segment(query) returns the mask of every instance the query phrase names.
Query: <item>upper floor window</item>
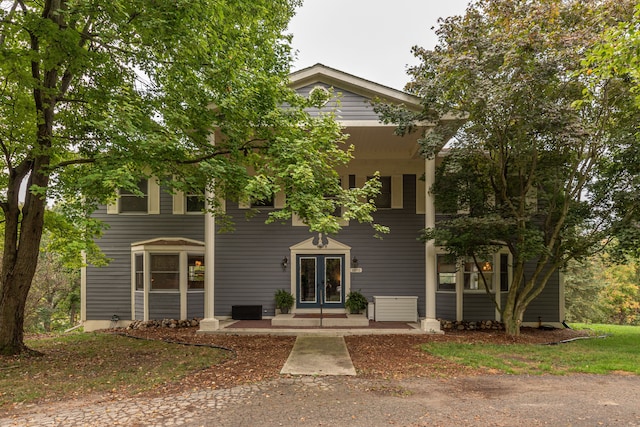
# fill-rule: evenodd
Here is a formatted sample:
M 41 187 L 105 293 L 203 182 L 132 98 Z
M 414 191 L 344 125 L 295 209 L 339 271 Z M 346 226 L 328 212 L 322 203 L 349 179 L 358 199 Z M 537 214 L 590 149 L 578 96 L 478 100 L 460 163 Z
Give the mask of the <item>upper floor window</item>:
M 119 190 L 117 199 L 112 202 L 107 204 L 107 214 L 160 214 L 160 186 L 158 182 L 154 177 L 149 179 L 143 178 L 136 183 L 137 191 L 123 188 Z
M 204 211 L 205 207 L 205 200 L 203 195 L 199 194 L 186 194 L 186 213 L 200 213 Z
M 380 176 L 379 180 L 381 184 L 380 193 L 376 196 L 375 200 L 375 204 L 377 208 L 392 208 L 392 180 L 391 176 Z M 371 179 L 374 177 L 370 176 L 366 179 Z
M 275 199 L 273 195 L 270 196 L 270 197 L 262 199 L 256 200 L 252 200 L 251 203 L 251 207 L 254 208 L 274 208 L 274 199 Z
M 138 194 L 131 190 L 123 189 L 120 190 L 120 198 L 119 202 L 120 212 L 125 213 L 138 212 L 143 213 L 147 213 L 148 209 L 148 179 L 141 179 L 137 184 L 138 191 L 143 194 Z

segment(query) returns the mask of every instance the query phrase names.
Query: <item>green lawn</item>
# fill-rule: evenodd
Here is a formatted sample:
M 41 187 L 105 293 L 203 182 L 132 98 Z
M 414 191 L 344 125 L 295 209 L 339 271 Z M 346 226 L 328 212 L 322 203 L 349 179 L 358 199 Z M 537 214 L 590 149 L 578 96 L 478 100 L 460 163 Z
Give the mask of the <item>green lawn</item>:
M 0 357 L 0 406 L 16 402 L 30 402 L 42 399 L 69 398 L 99 392 L 135 393 L 151 389 L 165 383 L 175 381 L 194 371 L 215 365 L 232 355 L 220 349 L 170 344 L 159 341 L 147 341 L 106 334 L 79 333 L 25 341 L 27 346 L 44 354 L 39 356 Z
M 552 345 L 522 345 L 518 344 L 508 345 L 437 343 L 424 344 L 421 349 L 429 353 L 467 366 L 493 369 L 512 374 L 554 374 L 561 375 L 573 373 L 590 373 L 594 374 L 625 373 L 640 375 L 640 327 L 632 326 L 596 325 L 574 324 L 573 329 L 589 329 L 595 334 L 593 338 L 579 340 L 564 344 Z M 605 334 L 605 338 L 596 338 Z

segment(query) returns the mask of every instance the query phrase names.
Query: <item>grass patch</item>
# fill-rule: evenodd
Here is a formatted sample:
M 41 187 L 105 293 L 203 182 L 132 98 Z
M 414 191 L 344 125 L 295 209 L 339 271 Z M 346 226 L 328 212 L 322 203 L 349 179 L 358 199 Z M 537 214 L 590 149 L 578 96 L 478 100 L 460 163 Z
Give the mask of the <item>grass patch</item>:
M 40 356 L 0 357 L 0 406 L 18 402 L 28 403 L 44 399 L 66 399 L 95 392 L 102 393 L 107 392 L 133 394 L 152 389 L 166 383 L 176 381 L 192 372 L 218 364 L 230 357 L 230 353 L 220 349 L 172 344 L 156 341 L 148 341 L 101 333 L 81 333 L 26 341 L 27 346 L 44 354 Z
M 606 374 L 611 373 L 628 373 L 640 375 L 640 327 L 634 326 L 599 325 L 574 325 L 574 329 L 591 329 L 594 336 L 607 335 L 606 338 L 597 338 L 578 340 L 569 343 L 556 345 L 522 344 L 507 345 L 452 343 L 431 343 L 422 345 L 423 351 L 453 362 L 470 367 L 492 369 L 511 374 L 549 374 L 562 375 L 574 373 Z

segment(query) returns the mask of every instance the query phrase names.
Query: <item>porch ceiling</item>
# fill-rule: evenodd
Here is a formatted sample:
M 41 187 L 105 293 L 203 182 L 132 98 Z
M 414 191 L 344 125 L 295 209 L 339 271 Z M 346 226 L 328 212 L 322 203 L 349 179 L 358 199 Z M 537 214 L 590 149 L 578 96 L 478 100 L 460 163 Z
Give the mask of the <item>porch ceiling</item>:
M 382 159 L 419 159 L 418 151 L 419 147 L 417 140 L 420 135 L 419 131 L 406 136 L 398 136 L 394 134 L 395 126 L 378 126 L 371 126 L 346 127 L 344 132 L 349 135 L 346 143 L 355 145 L 354 157 L 359 160 Z

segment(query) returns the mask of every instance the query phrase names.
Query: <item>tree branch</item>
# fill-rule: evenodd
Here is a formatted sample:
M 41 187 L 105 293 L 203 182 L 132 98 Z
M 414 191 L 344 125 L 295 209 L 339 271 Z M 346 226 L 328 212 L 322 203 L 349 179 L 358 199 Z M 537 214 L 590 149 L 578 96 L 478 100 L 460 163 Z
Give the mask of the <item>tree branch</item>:
M 84 158 L 79 159 L 71 160 L 60 162 L 54 165 L 51 165 L 50 167 L 51 171 L 61 169 L 68 166 L 82 164 L 91 164 L 96 162 L 96 159 Z
M 178 161 L 177 163 L 182 165 L 195 164 L 208 160 L 209 160 L 221 155 L 231 154 L 232 152 L 241 151 L 247 151 L 255 149 L 262 149 L 266 146 L 255 145 L 251 145 L 257 142 L 264 142 L 264 140 L 258 139 L 247 141 L 241 146 L 234 150 L 224 150 L 216 151 L 210 154 L 192 159 L 188 160 Z
M 10 23 L 13 15 L 14 14 L 17 7 L 20 2 L 19 0 L 16 0 L 13 4 L 7 16 L 6 20 L 3 20 L 3 22 L 8 23 Z M 3 29 L 1 32 L 0 30 L 0 46 L 4 45 L 4 44 L 6 37 L 6 33 Z

